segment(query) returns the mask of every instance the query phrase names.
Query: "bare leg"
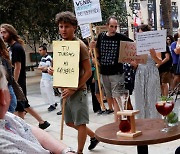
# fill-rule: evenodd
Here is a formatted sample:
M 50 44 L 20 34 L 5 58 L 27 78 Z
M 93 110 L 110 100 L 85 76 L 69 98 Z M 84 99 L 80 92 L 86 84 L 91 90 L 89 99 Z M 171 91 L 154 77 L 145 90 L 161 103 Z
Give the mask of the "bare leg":
M 29 107 L 24 109 L 30 114 L 41 124 L 45 123 L 44 122 L 44 121 L 40 116 L 35 110 L 32 109 L 34 108 Z
M 162 83 L 161 87 L 161 91 L 163 96 L 168 96 L 168 83 Z
M 84 148 L 85 143 L 87 135 L 87 131 L 85 123 L 84 125 L 80 125 L 77 127 L 78 131 L 78 148 L 77 152 L 80 153 L 82 153 Z
M 115 122 L 119 122 L 120 118 L 117 114 L 118 110 L 119 112 L 120 110 L 119 106 L 116 100 L 114 99 L 113 99 L 114 113 L 114 118 Z
M 91 130 L 85 125 L 76 126 L 72 123 L 67 123 L 68 126 L 73 128 L 77 130 L 78 130 L 78 152 L 81 153 L 82 153 L 86 139 L 86 137 L 87 135 L 91 137 L 92 139 L 95 135 L 94 132 Z
M 179 81 L 180 83 L 180 79 L 179 75 L 174 75 L 174 78 L 172 86 L 172 89 L 173 91 L 176 86 Z
M 108 98 L 107 99 L 108 105 L 110 110 L 113 110 L 113 106 L 114 102 L 112 97 Z
M 24 119 L 25 115 L 25 113 L 23 112 L 14 112 L 14 114 L 18 116 L 23 119 Z

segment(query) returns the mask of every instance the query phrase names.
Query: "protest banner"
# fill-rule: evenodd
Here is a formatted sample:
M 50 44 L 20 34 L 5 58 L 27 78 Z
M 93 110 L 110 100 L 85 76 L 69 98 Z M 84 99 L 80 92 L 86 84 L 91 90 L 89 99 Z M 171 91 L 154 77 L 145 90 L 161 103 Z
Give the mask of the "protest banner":
M 119 57 L 118 62 L 123 63 L 129 63 L 134 60 L 138 63 L 140 63 L 145 64 L 147 61 L 147 54 L 143 55 L 137 55 L 136 50 L 136 43 L 134 42 L 122 41 L 120 42 L 120 46 Z
M 156 52 L 165 52 L 166 50 L 166 32 L 167 34 L 166 30 L 160 30 L 158 31 L 151 31 L 139 33 L 136 34 L 136 39 L 137 51 L 137 55 L 146 54 L 148 54 L 150 49 L 154 48 Z
M 102 20 L 100 5 L 99 0 L 73 0 L 74 4 L 75 11 L 78 22 L 79 25 L 84 24 L 86 24 L 91 23 L 103 21 Z
M 78 87 L 79 75 L 79 58 L 80 46 L 80 42 L 78 41 L 53 41 L 53 66 L 54 70 L 53 77 L 53 86 L 58 87 L 69 87 L 76 88 Z
M 89 24 L 82 24 L 84 25 L 79 25 L 80 27 L 81 32 L 82 36 L 82 38 L 86 38 L 90 36 L 91 36 L 90 28 Z
M 104 25 L 102 26 L 96 26 L 96 33 L 97 37 L 101 32 L 103 32 L 107 31 L 107 27 Z

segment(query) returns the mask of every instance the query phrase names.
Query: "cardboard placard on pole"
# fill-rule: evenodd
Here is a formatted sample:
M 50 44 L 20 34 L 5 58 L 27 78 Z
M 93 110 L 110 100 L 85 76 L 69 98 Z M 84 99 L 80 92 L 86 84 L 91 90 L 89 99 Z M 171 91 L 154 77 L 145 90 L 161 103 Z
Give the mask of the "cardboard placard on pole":
M 53 41 L 53 66 L 54 70 L 53 77 L 53 86 L 58 87 L 71 87 L 76 88 L 78 87 L 79 75 L 79 58 L 80 46 L 80 42 L 78 41 Z
M 78 22 L 79 25 L 83 24 L 87 24 L 91 23 L 98 22 L 102 21 L 101 10 L 99 0 L 73 0 L 74 4 L 75 11 Z
M 84 25 L 79 25 L 80 27 L 81 33 L 83 38 L 87 38 L 87 37 L 91 36 L 91 34 L 89 24 L 82 24 Z
M 107 26 L 105 25 L 101 26 L 96 26 L 96 33 L 97 37 L 101 32 L 106 32 L 107 30 Z
M 78 87 L 79 77 L 79 60 L 80 46 L 80 42 L 78 41 L 53 41 L 53 54 L 54 52 L 53 61 L 53 66 L 54 70 L 53 77 L 53 86 L 58 87 L 71 87 L 76 88 Z M 60 137 L 61 141 L 63 139 L 63 135 L 64 117 L 64 111 L 66 100 L 67 99 L 63 99 L 62 108 L 61 130 Z
M 137 55 L 136 52 L 136 44 L 135 42 L 121 41 L 120 44 L 119 58 L 118 62 L 123 63 L 129 63 L 134 60 L 138 62 L 139 63 L 145 64 L 147 61 L 147 54 L 145 55 Z
M 149 50 L 153 48 L 154 48 L 156 52 L 165 52 L 166 50 L 166 38 L 167 30 L 159 30 L 157 31 L 149 31 L 141 33 L 137 33 L 136 36 L 137 53 L 137 55 L 148 54 L 149 54 Z

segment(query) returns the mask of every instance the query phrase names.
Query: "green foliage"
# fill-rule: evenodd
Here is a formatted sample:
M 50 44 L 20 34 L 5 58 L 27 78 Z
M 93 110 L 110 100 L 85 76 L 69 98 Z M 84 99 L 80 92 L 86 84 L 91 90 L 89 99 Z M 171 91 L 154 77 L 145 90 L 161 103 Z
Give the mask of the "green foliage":
M 55 16 L 58 12 L 65 11 L 70 11 L 74 12 L 73 0 L 17 0 L 19 1 L 11 0 L 0 0 L 0 24 L 4 23 L 8 23 L 13 25 L 17 30 L 19 34 L 23 37 L 26 43 L 29 44 L 33 45 L 38 42 L 42 43 L 44 39 L 48 41 L 49 42 L 58 38 L 58 34 L 57 25 L 55 25 Z M 121 26 L 126 27 L 127 21 L 127 15 L 124 0 L 100 0 L 102 15 L 103 20 L 102 23 L 97 23 L 101 25 L 106 23 L 106 19 L 111 15 L 115 15 L 119 20 Z
M 101 25 L 106 23 L 107 18 L 112 15 L 115 15 L 118 19 L 120 23 L 121 26 L 126 27 L 127 27 L 127 13 L 126 9 L 125 2 L 124 0 L 111 0 L 113 1 L 107 0 L 100 0 L 101 7 L 102 17 L 103 21 L 102 21 Z
M 16 28 L 18 32 L 25 40 L 26 41 L 32 40 L 36 42 L 41 40 L 42 38 L 48 40 L 46 41 L 50 42 L 58 37 L 57 27 L 55 24 L 54 19 L 55 21 L 55 16 L 58 12 L 67 10 L 72 11 L 73 9 L 72 1 L 67 0 L 61 1 L 63 0 L 51 0 L 53 1 L 47 0 L 21 0 L 17 1 L 13 0 L 1 0 L 0 4 L 0 22 L 3 23 L 7 23 L 11 24 Z
M 176 113 L 172 111 L 167 117 L 167 119 L 168 123 L 172 123 L 170 124 L 177 123 L 178 122 L 178 118 Z
M 163 101 L 169 101 L 174 99 L 171 97 L 165 96 L 161 96 L 160 100 Z

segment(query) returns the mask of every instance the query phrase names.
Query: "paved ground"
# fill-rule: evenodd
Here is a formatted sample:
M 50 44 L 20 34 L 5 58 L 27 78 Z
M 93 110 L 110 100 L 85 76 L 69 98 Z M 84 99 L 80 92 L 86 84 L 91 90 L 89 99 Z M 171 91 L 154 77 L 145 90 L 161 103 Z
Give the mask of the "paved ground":
M 45 130 L 48 132 L 53 136 L 58 139 L 60 138 L 60 130 L 61 116 L 56 115 L 56 114 L 60 109 L 60 105 L 58 105 L 58 108 L 54 111 L 49 113 L 47 110 L 48 106 L 47 104 L 44 104 L 40 94 L 39 84 L 40 80 L 40 76 L 34 76 L 28 75 L 27 82 L 28 98 L 31 105 L 43 118 L 51 123 L 51 126 Z M 134 146 L 126 146 L 112 145 L 104 143 L 99 143 L 97 147 L 92 151 L 88 151 L 87 147 L 88 147 L 90 142 L 88 137 L 87 139 L 84 150 L 84 154 L 136 154 L 136 147 Z M 89 103 L 90 121 L 88 127 L 95 131 L 97 128 L 105 124 L 113 122 L 113 114 L 109 115 L 104 115 L 98 116 L 97 114 L 93 113 L 91 100 L 90 98 L 90 94 L 88 94 Z M 174 154 L 175 149 L 180 145 L 180 140 L 176 140 L 171 142 L 149 146 L 149 154 Z M 77 144 L 77 136 L 76 138 L 77 133 L 76 131 L 64 125 L 64 137 L 63 142 L 72 147 L 76 150 Z M 33 117 L 28 114 L 27 115 L 24 120 L 33 125 L 38 125 L 38 123 Z M 59 102 L 59 98 L 57 96 L 56 101 Z M 132 100 L 134 100 L 133 98 L 132 96 Z

